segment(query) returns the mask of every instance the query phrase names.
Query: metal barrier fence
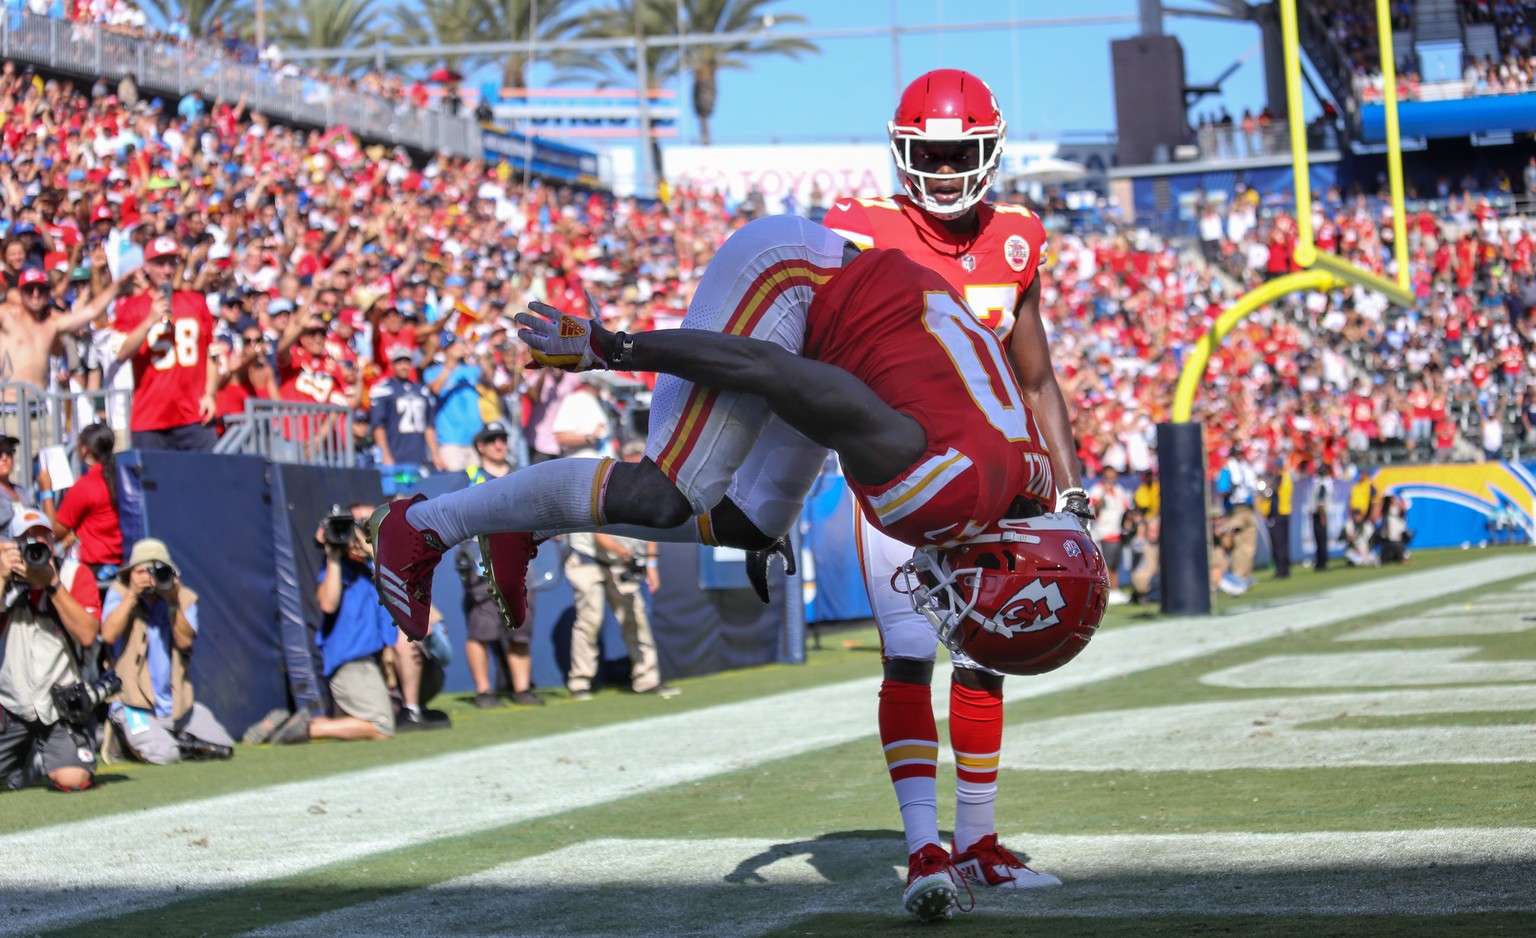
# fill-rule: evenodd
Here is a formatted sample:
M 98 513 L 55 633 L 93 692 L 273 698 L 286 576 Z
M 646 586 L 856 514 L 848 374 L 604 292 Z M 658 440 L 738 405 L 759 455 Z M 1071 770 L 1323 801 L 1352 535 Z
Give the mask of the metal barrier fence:
M 205 45 L 115 33 L 92 24 L 81 24 L 13 9 L 0 10 L 0 57 L 86 78 L 103 76 L 117 81 L 131 72 L 143 92 L 180 97 L 195 91 L 208 100 L 234 101 L 244 96 L 249 107 L 282 122 L 326 128 L 345 126 L 361 137 L 419 149 L 477 157 L 483 155 L 480 126 L 469 118 L 430 111 L 403 101 L 394 102 L 341 88 L 309 75 L 285 76 L 266 66 L 236 62 Z
M 12 381 L 0 384 L 0 434 L 16 438 L 17 444 L 13 482 L 29 504 L 36 504 L 36 484 L 32 469 L 40 455 L 49 447 L 60 447 L 77 477 L 82 469 L 74 443 L 81 429 L 93 423 L 102 422 L 112 427 L 118 436 L 118 450 L 126 448 L 131 407 L 131 389 L 106 389 L 79 392 L 47 391 L 29 383 Z
M 244 413 L 224 417 L 226 433 L 215 446 L 214 453 L 233 453 L 262 456 L 272 462 L 348 468 L 355 464 L 355 452 L 348 409 L 339 405 L 313 404 L 251 398 L 246 400 Z

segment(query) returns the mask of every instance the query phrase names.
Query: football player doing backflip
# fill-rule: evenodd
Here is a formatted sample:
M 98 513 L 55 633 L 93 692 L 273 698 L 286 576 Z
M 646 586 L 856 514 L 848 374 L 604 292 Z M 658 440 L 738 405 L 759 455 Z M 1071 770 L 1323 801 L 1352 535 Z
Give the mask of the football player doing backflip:
M 949 69 L 925 73 L 906 87 L 888 127 L 892 151 L 905 193 L 892 198 L 839 200 L 823 223 L 861 247 L 894 248 L 941 275 L 965 300 L 978 321 L 1001 338 L 1024 402 L 1036 420 L 1061 495 L 1052 495 L 1055 505 L 1086 518 L 1093 512 L 1080 484 L 1070 416 L 1054 375 L 1040 312 L 1040 267 L 1045 251 L 1045 231 L 1039 218 L 1024 207 L 988 204 L 982 200 L 996 178 L 1006 129 L 993 93 L 982 80 L 964 71 Z M 910 547 L 887 536 L 866 517 L 860 522 L 860 562 L 883 645 L 884 677 L 879 704 L 879 727 L 908 842 L 910 876 L 904 902 L 920 919 L 946 914 L 940 907 L 955 896 L 947 864 L 978 885 L 1025 888 L 1060 885 L 1056 877 L 1035 870 L 998 842 L 994 814 L 1003 723 L 1002 675 L 962 654 L 953 654 L 948 727 L 958 775 L 953 850 L 944 851 L 938 833 L 936 783 L 938 737 L 929 692 L 936 649 L 935 630 L 892 585 L 891 571 L 908 561 Z
M 764 549 L 791 529 L 830 449 L 835 450 L 862 511 L 882 533 L 910 547 L 896 576 L 935 642 L 935 628 L 949 646 L 1000 672 L 1037 674 L 1070 660 L 1086 644 L 1103 614 L 1108 589 L 1102 558 L 1074 515 L 1054 513 L 1053 461 L 995 334 L 979 323 L 944 279 L 895 250 L 860 250 L 827 229 L 793 216 L 773 216 L 746 225 L 730 238 L 707 267 L 680 329 L 629 336 L 538 303 L 517 319 L 536 364 L 575 371 L 599 368 L 661 372 L 653 399 L 645 460 L 633 464 L 598 458 L 567 458 L 541 463 L 453 494 L 391 502 L 370 519 L 379 598 L 409 637 L 425 635 L 433 571 L 446 549 L 476 535 L 502 612 L 515 625 L 526 615 L 525 574 L 537 542 L 563 532 L 599 529 L 647 539 Z M 954 905 L 954 883 L 947 892 L 922 889 L 919 916 L 947 916 Z M 950 878 L 947 864 L 921 876 Z M 912 757 L 932 761 L 932 744 Z

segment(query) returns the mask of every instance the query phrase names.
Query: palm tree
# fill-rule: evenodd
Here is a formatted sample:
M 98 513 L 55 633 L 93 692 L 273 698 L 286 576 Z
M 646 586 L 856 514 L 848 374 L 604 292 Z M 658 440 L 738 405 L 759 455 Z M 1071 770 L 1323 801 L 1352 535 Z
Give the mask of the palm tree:
M 779 0 L 681 0 L 617 0 L 588 14 L 580 33 L 583 38 L 666 37 L 682 32 L 693 34 L 748 32 L 772 23 L 804 23 L 805 18 L 797 14 L 769 16 L 764 11 Z M 802 39 L 767 39 L 692 46 L 683 55 L 675 44 L 647 44 L 645 66 L 649 90 L 671 83 L 685 67 L 693 81 L 693 109 L 700 122 L 701 139 L 706 146 L 711 142 L 709 121 L 715 111 L 718 95 L 717 73 L 724 68 L 747 68 L 751 57 L 774 54 L 798 57 L 801 53 L 819 51 L 815 45 Z M 634 84 L 638 72 L 633 48 L 622 48 L 597 52 L 577 53 L 555 60 L 562 68 L 560 81 L 589 80 L 601 87 Z
M 374 0 L 275 0 L 268 9 L 268 38 L 285 49 L 318 49 L 367 46 L 383 38 L 380 14 L 374 5 Z M 316 62 L 319 67 L 334 67 L 334 61 Z
M 241 33 L 252 24 L 254 17 L 250 0 L 144 0 L 149 9 L 156 13 L 161 21 L 168 25 L 181 15 L 185 15 L 191 34 L 195 37 L 202 37 L 215 20 L 221 20 L 227 31 Z
M 395 45 L 412 45 L 499 41 L 553 43 L 572 34 L 580 20 L 571 13 L 581 0 L 422 0 L 418 3 L 403 2 L 389 12 L 397 31 Z M 500 62 L 504 86 L 524 87 L 532 58 L 524 54 L 500 54 L 446 59 L 442 64 L 461 72 L 494 62 Z
M 722 69 L 747 69 L 751 58 L 767 55 L 783 55 L 798 59 L 802 53 L 818 53 L 818 46 L 804 39 L 776 38 L 693 46 L 687 50 L 682 63 L 692 77 L 692 107 L 699 122 L 701 142 L 707 146 L 711 143 L 709 122 L 715 110 L 718 96 L 718 72 Z M 765 9 L 778 0 L 683 0 L 684 31 L 694 34 L 746 32 L 777 24 L 797 24 L 806 22 L 805 17 L 797 14 L 768 14 Z

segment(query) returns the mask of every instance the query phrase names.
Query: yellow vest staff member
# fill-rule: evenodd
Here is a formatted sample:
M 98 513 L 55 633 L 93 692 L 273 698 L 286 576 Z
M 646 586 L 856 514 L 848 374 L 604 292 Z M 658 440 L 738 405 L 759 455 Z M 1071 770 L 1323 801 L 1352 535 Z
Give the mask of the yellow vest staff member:
M 1273 465 L 1273 470 L 1262 486 L 1261 510 L 1265 518 L 1270 541 L 1276 580 L 1290 577 L 1291 556 L 1290 551 L 1290 520 L 1293 506 L 1294 478 L 1292 468 L 1288 462 L 1277 459 Z

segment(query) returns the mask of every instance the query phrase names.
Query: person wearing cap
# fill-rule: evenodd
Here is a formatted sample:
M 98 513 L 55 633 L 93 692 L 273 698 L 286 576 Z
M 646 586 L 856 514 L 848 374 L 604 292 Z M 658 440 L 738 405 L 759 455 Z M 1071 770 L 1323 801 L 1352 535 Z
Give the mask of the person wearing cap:
M 481 546 L 478 539 L 472 539 L 458 546 L 455 562 L 464 585 L 463 606 L 467 632 L 466 657 L 476 689 L 475 702 L 478 708 L 500 707 L 501 702 L 492 682 L 490 663 L 494 654 L 504 650 L 506 672 L 511 690 L 510 699 L 516 705 L 543 706 L 545 701 L 533 692 L 531 680 L 532 615 L 526 616 L 522 624 L 514 627 L 504 621 L 481 566 Z M 509 428 L 500 422 L 491 422 L 473 437 L 479 463 L 466 470 L 472 485 L 504 477 L 514 469 L 508 458 Z
M 414 375 L 421 356 L 415 348 L 401 345 L 387 350 L 385 355 L 389 362 L 390 373 L 371 388 L 369 420 L 370 429 L 382 466 L 431 467 L 439 462 L 437 435 L 433 423 L 435 416 L 435 399 Z
M 220 371 L 208 355 L 215 326 L 205 296 L 192 290 L 175 290 L 173 285 L 182 256 L 181 246 L 174 238 L 161 235 L 147 244 L 140 292 L 118 302 L 115 328 L 126 335 L 116 360 L 132 363 L 134 386 L 130 427 L 134 448 L 189 451 L 211 451 L 218 439 L 211 423 L 217 411 L 216 396 Z
M 327 327 L 314 304 L 301 310 L 294 316 L 278 342 L 276 354 L 280 398 L 297 402 L 348 405 L 347 383 L 339 362 L 325 352 Z
M 25 268 L 18 277 L 19 304 L 0 303 L 0 361 L 7 361 L 10 369 L 4 380 L 30 383 L 40 390 L 48 387 L 48 362 L 55 340 L 83 328 L 104 311 L 109 303 L 118 296 L 127 278 L 109 284 L 97 295 L 77 303 L 69 313 L 57 314 L 52 284 L 46 272 L 37 268 Z
M 40 756 L 43 771 L 52 787 L 71 793 L 91 786 L 96 764 L 93 742 L 87 727 L 70 725 L 59 710 L 52 691 L 55 686 L 69 687 L 81 682 L 84 651 L 94 645 L 100 632 L 100 598 L 91 572 L 76 560 L 55 561 L 52 527 L 45 515 L 33 509 L 16 510 L 7 529 L 9 540 L 0 541 L 0 563 L 7 576 L 5 606 L 0 615 L 0 640 L 4 641 L 0 664 L 0 786 L 14 790 L 26 784 L 34 758 Z
M 132 757 L 151 764 L 168 764 L 188 759 L 227 759 L 233 755 L 233 740 L 207 707 L 197 702 L 187 668 L 198 631 L 198 594 L 182 583 L 181 572 L 163 541 L 147 537 L 134 543 L 127 562 L 104 598 L 101 638 L 110 649 L 123 690 L 108 714 Z

